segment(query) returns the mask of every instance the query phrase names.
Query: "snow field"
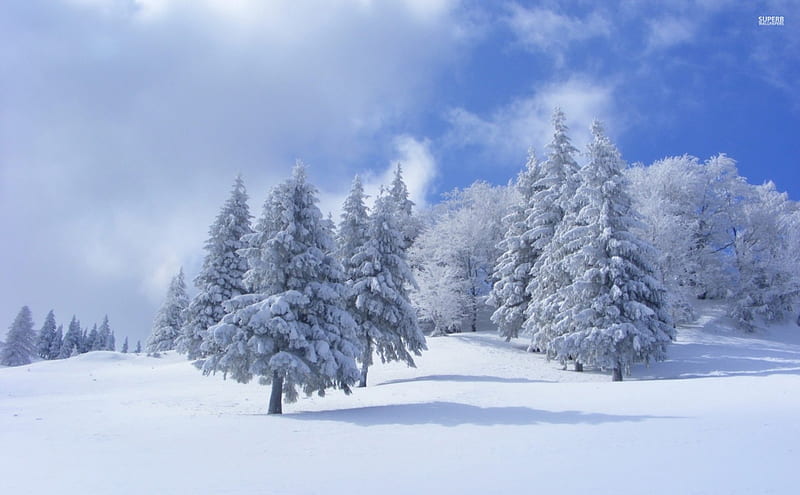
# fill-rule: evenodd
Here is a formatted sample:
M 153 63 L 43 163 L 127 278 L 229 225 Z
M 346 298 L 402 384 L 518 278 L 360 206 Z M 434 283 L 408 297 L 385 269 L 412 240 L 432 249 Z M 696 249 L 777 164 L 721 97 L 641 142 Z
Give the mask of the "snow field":
M 285 405 L 283 417 L 265 415 L 269 388 L 203 376 L 181 357 L 169 352 L 160 359 L 98 351 L 69 359 L 0 370 L 0 430 L 4 447 L 0 462 L 2 493 L 132 494 L 149 493 L 242 494 L 435 493 L 519 493 L 556 491 L 623 494 L 796 493 L 796 468 L 800 406 L 800 343 L 789 325 L 750 337 L 728 329 L 712 311 L 695 328 L 681 328 L 667 362 L 636 369 L 628 381 L 613 384 L 605 373 L 562 371 L 558 364 L 525 352 L 523 340 L 506 343 L 489 333 L 461 334 L 427 340 L 430 350 L 417 360 L 416 370 L 396 363 L 372 367 L 369 387 L 347 396 L 337 391 Z

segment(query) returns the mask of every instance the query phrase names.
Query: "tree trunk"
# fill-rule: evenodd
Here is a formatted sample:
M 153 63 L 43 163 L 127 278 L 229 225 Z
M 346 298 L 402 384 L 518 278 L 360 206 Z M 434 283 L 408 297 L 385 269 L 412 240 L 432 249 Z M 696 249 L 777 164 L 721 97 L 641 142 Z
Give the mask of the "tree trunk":
M 358 387 L 361 388 L 365 388 L 367 385 L 368 366 L 365 362 L 362 365 L 360 379 Z
M 368 368 L 371 363 L 372 353 L 372 348 L 371 343 L 372 342 L 368 341 L 362 357 L 362 363 L 360 380 L 358 386 L 360 388 L 364 388 L 367 386 L 367 382 Z
M 272 387 L 269 404 L 268 414 L 282 414 L 282 393 L 283 377 L 277 372 L 273 373 Z
M 612 373 L 612 381 L 616 382 L 620 382 L 623 381 L 621 364 L 620 366 L 618 363 L 617 367 L 613 368 Z
M 583 365 L 581 362 L 577 361 L 575 361 L 574 366 L 574 370 L 577 372 L 583 372 Z

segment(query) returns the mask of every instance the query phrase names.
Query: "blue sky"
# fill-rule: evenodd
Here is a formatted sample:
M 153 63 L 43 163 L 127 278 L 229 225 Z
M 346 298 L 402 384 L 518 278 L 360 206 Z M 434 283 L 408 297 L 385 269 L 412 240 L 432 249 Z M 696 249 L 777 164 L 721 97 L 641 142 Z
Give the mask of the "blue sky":
M 87 325 L 108 313 L 119 337 L 144 338 L 172 274 L 182 265 L 190 278 L 197 272 L 208 227 L 239 171 L 244 175 L 256 215 L 270 186 L 287 176 L 296 158 L 308 162 L 325 210 L 338 207 L 354 174 L 361 173 L 374 194 L 394 163 L 402 161 L 413 197 L 420 205 L 435 202 L 442 192 L 481 179 L 503 184 L 516 175 L 530 146 L 543 153 L 550 133 L 549 118 L 555 104 L 564 108 L 576 145 L 585 144 L 591 119 L 600 117 L 628 161 L 649 163 L 662 157 L 687 153 L 705 159 L 721 151 L 737 159 L 740 173 L 756 184 L 771 179 L 794 200 L 800 200 L 800 38 L 798 1 L 741 2 L 736 0 L 567 2 L 486 2 L 447 0 L 340 0 L 335 2 L 226 0 L 7 0 L 0 7 L 0 226 L 3 230 L 0 316 L 10 323 L 21 305 L 30 304 L 38 325 L 51 307 L 63 323 L 75 313 Z M 784 15 L 785 26 L 758 26 L 761 15 Z

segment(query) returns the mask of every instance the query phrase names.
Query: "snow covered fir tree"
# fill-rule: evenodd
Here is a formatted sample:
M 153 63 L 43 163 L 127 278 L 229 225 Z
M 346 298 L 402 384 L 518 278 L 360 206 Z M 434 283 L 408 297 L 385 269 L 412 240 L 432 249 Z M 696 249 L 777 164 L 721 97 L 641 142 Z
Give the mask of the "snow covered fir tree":
M 55 317 L 53 310 L 50 310 L 46 316 L 42 328 L 40 329 L 37 341 L 37 353 L 40 358 L 47 360 L 55 359 L 58 355 L 58 351 L 61 345 L 61 338 L 57 333 L 57 329 Z
M 241 176 L 237 176 L 232 191 L 209 230 L 209 237 L 205 245 L 206 253 L 201 271 L 193 281 L 198 292 L 192 299 L 183 315 L 184 321 L 181 331 L 176 343 L 178 351 L 186 355 L 191 360 L 202 358 L 206 355 L 217 353 L 212 340 L 208 338 L 208 328 L 218 323 L 224 315 L 223 303 L 235 296 L 245 293 L 243 278 L 247 268 L 247 260 L 237 252 L 244 247 L 242 238 L 252 232 L 247 192 Z M 205 349 L 201 348 L 205 342 Z
M 620 382 L 624 372 L 629 372 L 631 365 L 666 359 L 666 347 L 675 335 L 666 307 L 663 288 L 655 278 L 655 254 L 652 248 L 636 236 L 633 230 L 638 222 L 622 171 L 623 163 L 617 150 L 605 135 L 599 123 L 595 122 L 592 127 L 593 140 L 588 149 L 589 162 L 580 170 L 579 185 L 562 221 L 558 225 L 541 258 L 541 268 L 535 274 L 531 293 L 539 297 L 529 311 L 533 343 L 551 357 L 563 363 L 574 359 L 577 370 L 586 365 L 613 371 L 613 379 Z
M 146 344 L 146 351 L 152 354 L 175 349 L 176 343 L 183 325 L 183 313 L 188 304 L 188 300 L 182 267 L 171 281 L 164 302 L 155 317 L 151 333 Z
M 305 166 L 297 163 L 290 179 L 274 188 L 264 206 L 264 212 L 253 233 L 244 237 L 248 247 L 243 250 L 250 267 L 245 276 L 248 294 L 238 296 L 225 303 L 226 314 L 221 323 L 209 329 L 222 351 L 220 359 L 206 361 L 204 369 L 206 373 L 221 371 L 237 381 L 245 383 L 258 376 L 261 383 L 271 384 L 268 414 L 282 414 L 282 399 L 292 403 L 298 398 L 298 388 L 307 394 L 317 393 L 323 396 L 327 388 L 340 388 L 348 392 L 360 376 L 355 360 L 361 350 L 352 316 L 345 309 L 346 290 L 342 265 L 333 255 L 335 246 L 328 223 L 317 206 L 317 191 L 307 180 Z
M 20 366 L 30 364 L 37 354 L 36 335 L 31 311 L 27 306 L 23 306 L 12 323 L 6 336 L 6 339 L 0 351 L 0 365 L 7 366 Z
M 350 284 L 351 292 L 350 297 L 355 310 L 358 337 L 362 346 L 360 386 L 364 388 L 367 384 L 368 367 L 372 364 L 373 353 L 377 353 L 383 362 L 402 361 L 410 366 L 414 366 L 413 354 L 419 355 L 426 348 L 425 339 L 417 324 L 417 317 L 408 295 L 408 289 L 415 284 L 407 262 L 404 246 L 406 239 L 397 220 L 396 202 L 384 195 L 377 199 L 368 224 L 367 239 L 354 253 L 350 261 L 352 267 Z

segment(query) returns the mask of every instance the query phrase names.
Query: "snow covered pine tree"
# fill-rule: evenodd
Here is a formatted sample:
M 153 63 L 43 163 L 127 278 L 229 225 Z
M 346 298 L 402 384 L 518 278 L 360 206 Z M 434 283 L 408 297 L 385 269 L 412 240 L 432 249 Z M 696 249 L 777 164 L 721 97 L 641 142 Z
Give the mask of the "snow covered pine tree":
M 38 336 L 37 347 L 37 354 L 43 359 L 51 360 L 57 358 L 58 351 L 53 352 L 54 342 L 57 336 L 56 329 L 56 323 L 53 310 L 50 310 L 47 315 Z M 59 342 L 59 350 L 60 348 L 60 340 Z
M 205 245 L 206 254 L 201 271 L 193 281 L 199 292 L 191 301 L 184 315 L 185 319 L 177 345 L 178 352 L 186 354 L 188 359 L 195 360 L 220 351 L 207 336 L 208 328 L 220 322 L 225 313 L 222 304 L 235 296 L 245 293 L 243 278 L 247 268 L 247 261 L 237 251 L 243 247 L 242 237 L 252 232 L 247 193 L 241 176 L 237 176 L 231 193 L 209 230 L 209 237 Z M 206 349 L 202 349 L 204 342 Z
M 414 362 L 410 352 L 418 355 L 426 348 L 424 336 L 418 327 L 416 313 L 409 299 L 407 286 L 414 285 L 413 277 L 406 260 L 403 235 L 395 218 L 396 211 L 388 197 L 378 197 L 369 223 L 368 240 L 352 257 L 352 265 L 357 267 L 351 284 L 356 312 L 355 316 L 363 352 L 360 359 L 362 366 L 359 386 L 366 387 L 368 369 L 372 362 L 372 351 L 377 352 L 383 362 L 400 360 L 414 367 Z
M 164 303 L 156 315 L 151 333 L 146 344 L 147 353 L 156 353 L 174 349 L 176 340 L 180 334 L 180 329 L 184 323 L 182 314 L 188 303 L 182 267 L 178 274 L 174 276 L 168 289 Z
M 282 414 L 282 395 L 288 403 L 297 400 L 299 386 L 307 394 L 317 393 L 322 396 L 327 388 L 337 387 L 349 392 L 359 375 L 355 359 L 360 350 L 353 318 L 344 308 L 346 291 L 342 266 L 333 256 L 334 243 L 326 221 L 317 206 L 316 189 L 307 180 L 305 166 L 299 163 L 294 168 L 292 178 L 273 189 L 264 206 L 264 214 L 251 235 L 244 237 L 248 245 L 243 251 L 250 267 L 244 280 L 251 293 L 235 297 L 224 305 L 228 312 L 220 323 L 209 330 L 223 351 L 220 360 L 206 361 L 203 372 L 221 371 L 243 384 L 258 376 L 262 384 L 272 384 L 268 414 Z
M 577 363 L 613 370 L 612 379 L 619 382 L 634 363 L 664 360 L 666 347 L 675 335 L 664 301 L 664 290 L 655 277 L 655 253 L 651 247 L 631 232 L 637 221 L 630 196 L 626 190 L 620 154 L 604 133 L 599 123 L 595 122 L 592 127 L 593 140 L 589 147 L 589 163 L 581 169 L 581 182 L 575 194 L 574 204 L 575 218 L 560 224 L 551 243 L 553 268 L 567 277 L 570 282 L 558 289 L 559 306 L 550 312 L 555 315 L 552 325 L 555 336 L 547 347 L 548 355 L 564 363 L 571 358 Z
M 0 351 L 0 365 L 9 366 L 19 366 L 30 364 L 36 356 L 37 349 L 36 342 L 36 335 L 31 312 L 28 306 L 23 306 L 9 328 L 5 343 Z

